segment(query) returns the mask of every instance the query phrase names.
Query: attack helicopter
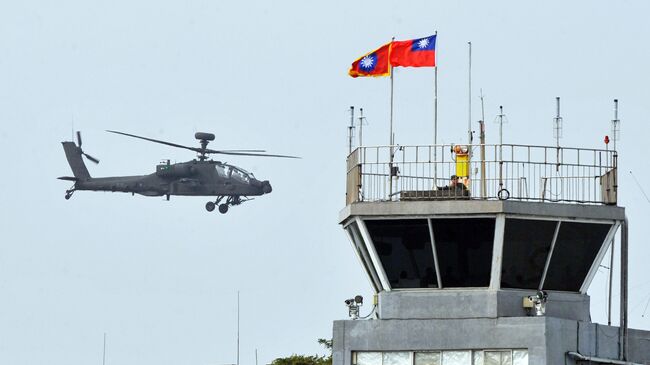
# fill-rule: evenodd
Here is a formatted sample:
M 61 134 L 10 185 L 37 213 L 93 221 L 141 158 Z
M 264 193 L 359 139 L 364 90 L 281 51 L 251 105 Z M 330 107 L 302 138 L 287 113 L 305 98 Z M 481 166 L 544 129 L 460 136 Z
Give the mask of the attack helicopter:
M 272 187 L 268 180 L 260 181 L 251 173 L 239 167 L 210 159 L 208 155 L 215 154 L 242 156 L 272 157 L 283 158 L 300 158 L 295 156 L 268 154 L 263 150 L 215 150 L 207 148 L 208 144 L 215 139 L 215 134 L 200 132 L 194 134 L 201 147 L 191 147 L 117 131 L 107 130 L 108 132 L 193 151 L 197 153 L 197 158 L 190 161 L 173 164 L 166 160 L 156 166 L 156 172 L 146 175 L 105 177 L 97 178 L 91 177 L 82 156 L 96 164 L 100 161 L 83 151 L 81 133 L 77 132 L 77 144 L 71 141 L 62 142 L 65 154 L 74 176 L 64 176 L 57 179 L 72 181 L 74 185 L 65 192 L 65 200 L 70 199 L 75 191 L 90 191 L 123 192 L 148 196 L 165 196 L 168 201 L 171 196 L 207 196 L 216 197 L 216 200 L 206 202 L 205 209 L 211 213 L 217 206 L 220 213 L 225 214 L 231 206 L 235 206 L 252 199 L 252 197 L 271 193 Z

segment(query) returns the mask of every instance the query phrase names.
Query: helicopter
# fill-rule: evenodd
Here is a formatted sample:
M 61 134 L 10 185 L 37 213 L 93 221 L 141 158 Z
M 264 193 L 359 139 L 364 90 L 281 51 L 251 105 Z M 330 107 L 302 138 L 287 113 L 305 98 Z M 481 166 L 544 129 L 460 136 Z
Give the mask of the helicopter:
M 148 196 L 165 196 L 168 201 L 171 196 L 207 196 L 216 197 L 216 200 L 206 202 L 205 209 L 211 213 L 217 206 L 220 213 L 228 213 L 229 207 L 239 205 L 252 197 L 272 193 L 272 187 L 268 180 L 260 181 L 251 173 L 239 167 L 210 159 L 210 154 L 287 158 L 295 159 L 300 157 L 284 155 L 266 154 L 264 150 L 215 150 L 207 148 L 208 144 L 216 138 L 212 133 L 198 132 L 194 134 L 201 147 L 192 147 L 107 129 L 107 132 L 140 139 L 173 147 L 191 150 L 197 153 L 197 158 L 190 161 L 173 164 L 166 160 L 156 166 L 156 172 L 147 175 L 104 177 L 99 178 L 91 177 L 82 157 L 98 165 L 99 160 L 83 151 L 81 133 L 76 131 L 77 145 L 72 141 L 62 142 L 65 154 L 74 176 L 64 176 L 57 179 L 73 182 L 73 186 L 65 192 L 65 200 L 70 199 L 75 191 L 90 191 L 123 192 Z

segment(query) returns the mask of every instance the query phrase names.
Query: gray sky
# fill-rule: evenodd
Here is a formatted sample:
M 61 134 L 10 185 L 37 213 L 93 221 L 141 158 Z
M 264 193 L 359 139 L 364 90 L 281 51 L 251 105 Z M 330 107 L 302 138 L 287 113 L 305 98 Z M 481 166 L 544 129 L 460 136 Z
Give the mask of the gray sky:
M 564 145 L 601 148 L 612 117 L 612 98 L 619 97 L 622 128 L 620 147 L 620 204 L 626 207 L 631 226 L 630 322 L 633 328 L 650 329 L 650 312 L 641 317 L 650 294 L 647 265 L 650 228 L 645 222 L 650 206 L 628 173 L 630 169 L 650 194 L 647 152 L 650 53 L 645 44 L 650 35 L 647 1 L 443 2 L 328 1 L 324 2 L 110 1 L 4 1 L 0 2 L 0 149 L 4 162 L 0 190 L 0 358 L 2 364 L 100 364 L 103 332 L 108 332 L 107 364 L 226 364 L 235 362 L 236 292 L 241 291 L 241 364 L 254 364 L 254 349 L 258 349 L 261 364 L 292 353 L 324 353 L 315 339 L 331 336 L 331 320 L 347 317 L 343 300 L 358 293 L 370 298 L 370 287 L 336 218 L 344 203 L 347 109 L 351 105 L 364 108 L 369 124 L 363 132 L 368 145 L 388 142 L 388 79 L 352 79 L 345 74 L 352 60 L 390 40 L 420 37 L 438 31 L 440 142 L 464 142 L 467 117 L 467 40 L 473 43 L 474 116 L 478 116 L 478 88 L 486 95 L 488 143 L 496 142 L 494 117 L 502 104 L 510 122 L 505 129 L 505 142 L 551 145 L 555 95 L 563 97 Z M 79 192 L 68 202 L 62 198 L 69 184 L 54 178 L 71 174 L 59 142 L 71 139 L 72 127 L 83 131 L 85 151 L 102 160 L 98 166 L 88 166 L 93 176 L 150 173 L 161 159 L 190 160 L 194 154 L 105 133 L 106 128 L 192 145 L 194 131 L 216 132 L 215 148 L 262 148 L 274 153 L 302 155 L 303 161 L 238 157 L 227 160 L 273 182 L 274 192 L 222 214 L 204 212 L 205 198 L 150 198 L 120 194 Z M 395 75 L 397 143 L 431 144 L 433 69 L 398 69 Z M 592 320 L 605 322 L 606 270 L 601 270 L 592 286 Z

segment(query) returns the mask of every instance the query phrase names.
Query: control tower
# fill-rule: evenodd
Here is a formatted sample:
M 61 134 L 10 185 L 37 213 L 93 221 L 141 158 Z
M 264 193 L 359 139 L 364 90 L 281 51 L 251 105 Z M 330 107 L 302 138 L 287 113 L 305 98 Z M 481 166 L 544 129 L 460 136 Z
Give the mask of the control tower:
M 617 152 L 609 150 L 519 145 L 477 145 L 473 157 L 467 145 L 358 147 L 347 158 L 346 205 L 338 217 L 376 295 L 369 319 L 357 319 L 358 307 L 350 320 L 334 321 L 332 365 L 525 365 L 598 363 L 619 364 L 650 363 L 650 332 L 627 329 L 627 224 L 624 208 L 617 206 Z M 588 289 L 618 230 L 621 234 L 621 262 L 616 264 L 621 270 L 621 328 L 591 322 Z

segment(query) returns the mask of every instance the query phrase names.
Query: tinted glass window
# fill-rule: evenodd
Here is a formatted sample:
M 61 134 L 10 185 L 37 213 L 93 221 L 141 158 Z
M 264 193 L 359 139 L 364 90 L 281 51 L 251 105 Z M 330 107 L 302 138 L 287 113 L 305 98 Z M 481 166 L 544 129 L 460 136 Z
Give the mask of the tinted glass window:
M 367 220 L 365 223 L 392 288 L 438 288 L 437 284 L 432 249 L 427 221 L 423 219 L 413 219 L 411 220 Z
M 544 289 L 577 292 L 584 281 L 593 262 L 602 245 L 611 225 L 603 224 L 582 223 L 572 222 L 562 222 L 560 228 L 548 270 L 544 285 Z
M 365 246 L 360 233 L 356 222 L 352 223 L 346 228 L 352 237 L 355 248 L 361 257 L 364 269 L 371 279 L 375 287 L 378 291 L 382 286 L 380 281 L 373 266 L 370 256 Z
M 435 242 L 443 287 L 485 287 L 489 286 L 494 235 L 495 219 L 491 218 L 465 218 L 461 219 L 440 219 L 432 220 Z
M 501 287 L 508 288 L 537 289 L 539 286 L 557 224 L 556 221 L 513 219 L 507 219 L 505 226 L 501 281 Z

